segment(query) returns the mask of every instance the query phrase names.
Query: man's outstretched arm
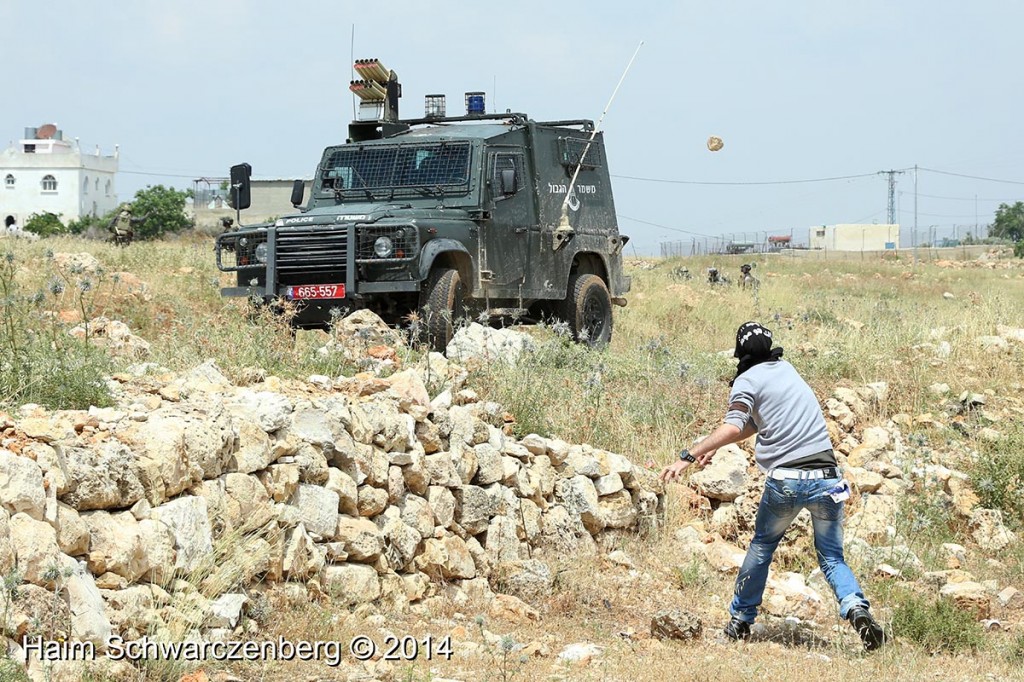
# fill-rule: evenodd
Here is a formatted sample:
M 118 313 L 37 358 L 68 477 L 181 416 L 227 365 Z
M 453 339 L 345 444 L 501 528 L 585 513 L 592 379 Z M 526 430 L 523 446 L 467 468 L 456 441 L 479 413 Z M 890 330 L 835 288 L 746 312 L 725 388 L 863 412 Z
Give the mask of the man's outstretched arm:
M 720 447 L 741 441 L 756 434 L 757 430 L 752 421 L 748 421 L 746 425 L 741 429 L 731 423 L 724 423 L 719 426 L 708 436 L 690 449 L 690 453 L 702 467 L 707 465 Z M 680 477 L 683 471 L 687 469 L 691 463 L 681 459 L 663 468 L 659 478 L 666 482 L 671 482 Z

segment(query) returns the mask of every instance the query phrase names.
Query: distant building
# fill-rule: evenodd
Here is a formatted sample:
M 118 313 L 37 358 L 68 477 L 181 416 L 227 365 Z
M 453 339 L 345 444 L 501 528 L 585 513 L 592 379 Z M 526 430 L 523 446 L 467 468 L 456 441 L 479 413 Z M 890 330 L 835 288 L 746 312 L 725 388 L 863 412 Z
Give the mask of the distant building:
M 36 128 L 26 128 L 24 138 L 0 153 L 0 223 L 10 218 L 22 227 L 31 215 L 47 212 L 59 215 L 64 224 L 88 216 L 101 216 L 117 207 L 116 178 L 119 154 L 116 146 L 113 155 L 102 155 L 98 147 L 91 153 L 82 152 L 77 141 L 64 141 L 62 131 L 49 124 Z
M 875 251 L 898 248 L 900 237 L 898 224 L 836 224 L 811 227 L 809 231 L 809 248 L 830 251 Z
M 251 179 L 251 206 L 240 213 L 243 223 L 255 223 L 296 213 L 297 209 L 291 205 L 291 196 L 294 179 Z M 194 181 L 193 189 L 195 198 L 194 205 L 196 225 L 214 225 L 224 216 L 235 217 L 235 210 L 228 204 L 230 189 L 226 189 L 228 182 L 226 178 L 201 178 Z M 304 200 L 309 201 L 312 184 L 312 179 L 304 179 L 305 187 Z

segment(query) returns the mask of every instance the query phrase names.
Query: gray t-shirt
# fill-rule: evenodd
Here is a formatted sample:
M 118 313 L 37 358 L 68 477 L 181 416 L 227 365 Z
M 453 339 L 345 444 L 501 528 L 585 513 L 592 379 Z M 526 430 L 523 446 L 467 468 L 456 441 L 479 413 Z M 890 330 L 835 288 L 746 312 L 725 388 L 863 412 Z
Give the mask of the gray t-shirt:
M 729 399 L 730 405 L 737 403 L 746 406 L 747 412 L 737 409 L 730 409 L 724 420 L 742 430 L 751 419 L 757 430 L 755 460 L 760 469 L 764 471 L 788 465 L 812 454 L 828 450 L 832 447 L 823 413 L 816 397 L 807 383 L 802 379 L 793 366 L 784 360 L 777 360 L 756 365 L 745 372 L 735 380 Z

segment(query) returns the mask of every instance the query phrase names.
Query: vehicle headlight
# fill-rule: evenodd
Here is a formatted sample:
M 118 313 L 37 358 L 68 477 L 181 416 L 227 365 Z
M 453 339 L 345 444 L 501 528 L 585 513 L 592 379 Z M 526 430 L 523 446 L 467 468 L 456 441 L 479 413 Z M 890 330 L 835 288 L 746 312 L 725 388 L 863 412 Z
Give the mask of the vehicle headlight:
M 387 258 L 391 256 L 393 252 L 393 244 L 392 239 L 386 236 L 381 236 L 376 239 L 374 243 L 374 252 L 378 258 Z
M 266 263 L 268 247 L 266 241 L 257 245 L 254 252 L 255 257 L 258 262 L 262 263 Z
M 238 240 L 238 246 L 245 248 L 248 244 L 248 238 L 244 237 L 243 237 Z

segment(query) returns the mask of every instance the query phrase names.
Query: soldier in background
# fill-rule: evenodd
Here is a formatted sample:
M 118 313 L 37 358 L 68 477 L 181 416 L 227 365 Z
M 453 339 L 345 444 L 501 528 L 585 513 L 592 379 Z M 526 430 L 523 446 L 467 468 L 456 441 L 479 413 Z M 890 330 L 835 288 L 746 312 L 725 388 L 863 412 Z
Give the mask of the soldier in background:
M 123 245 L 127 245 L 131 243 L 133 239 L 135 226 L 143 222 L 147 216 L 135 217 L 132 212 L 132 205 L 129 203 L 125 203 L 109 225 L 109 229 L 112 234 L 112 241 L 116 244 Z

